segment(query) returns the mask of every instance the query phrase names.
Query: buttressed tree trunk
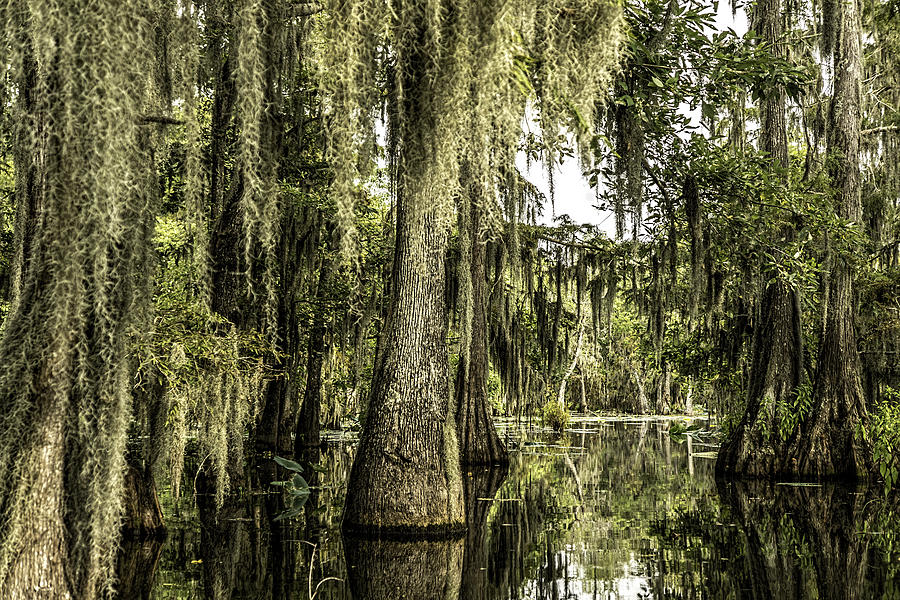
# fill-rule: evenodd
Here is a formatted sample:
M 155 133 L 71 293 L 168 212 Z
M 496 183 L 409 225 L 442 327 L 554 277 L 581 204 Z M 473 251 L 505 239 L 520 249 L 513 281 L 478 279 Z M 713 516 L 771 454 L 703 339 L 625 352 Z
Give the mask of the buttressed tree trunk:
M 398 41 L 395 89 L 403 92 L 392 100 L 389 138 L 397 140 L 395 185 L 396 231 L 389 313 L 382 335 L 384 341 L 374 370 L 370 397 L 364 426 L 349 479 L 343 519 L 344 531 L 373 533 L 402 532 L 420 535 L 460 533 L 465 529 L 463 493 L 455 425 L 452 412 L 447 341 L 448 318 L 445 263 L 449 239 L 452 188 L 445 186 L 433 161 L 435 138 L 459 133 L 436 125 L 442 119 L 440 78 L 430 69 L 437 68 L 440 74 L 453 67 L 452 57 L 444 56 L 444 37 L 437 47 L 430 45 L 444 33 L 443 24 L 422 17 L 420 2 L 400 3 L 399 11 L 407 20 Z
M 469 336 L 468 349 L 462 348 L 457 369 L 455 390 L 456 398 L 456 422 L 460 448 L 460 460 L 462 464 L 498 464 L 508 462 L 507 451 L 499 437 L 492 420 L 487 397 L 487 386 L 489 363 L 488 353 L 487 284 L 486 265 L 487 247 L 482 230 L 480 209 L 477 202 L 471 202 L 471 221 L 467 232 L 471 241 L 471 263 L 460 268 L 470 268 L 472 319 Z
M 412 533 L 444 532 L 464 529 L 463 499 L 456 434 L 449 406 L 450 401 L 444 259 L 448 238 L 447 229 L 435 223 L 433 215 L 424 215 L 418 224 L 401 191 L 397 209 L 397 236 L 394 262 L 391 307 L 385 332 L 386 340 L 374 377 L 365 424 L 349 480 L 343 520 L 343 528 L 351 530 L 394 530 Z
M 790 411 L 802 378 L 802 357 L 803 353 L 799 293 L 779 275 L 764 289 L 757 327 L 754 333 L 748 396 L 744 415 L 734 431 L 723 444 L 716 467 L 718 473 L 749 477 L 775 477 L 781 472 L 786 450 L 779 430 L 784 410 Z M 761 146 L 775 169 L 784 171 L 785 184 L 789 164 L 784 91 L 776 86 L 761 103 Z M 784 56 L 780 0 L 759 0 L 756 9 L 755 29 L 776 55 Z M 772 240 L 777 244 L 787 243 L 794 235 L 792 228 L 786 226 L 776 234 L 780 239 Z
M 14 53 L 9 62 L 15 73 L 21 63 L 16 55 L 32 53 L 40 67 L 33 82 L 44 140 L 28 136 L 32 152 L 41 151 L 40 218 L 24 269 L 19 300 L 8 318 L 0 342 L 0 597 L 7 599 L 93 599 L 110 592 L 121 525 L 125 465 L 124 452 L 131 407 L 132 340 L 146 329 L 150 294 L 147 273 L 152 271 L 152 240 L 156 198 L 150 149 L 159 138 L 152 127 L 138 124 L 152 66 L 153 32 L 148 3 L 128 0 L 61 0 L 41 3 L 9 2 L 4 9 L 25 18 L 0 21 L 0 34 Z
M 787 468 L 799 477 L 856 479 L 866 477 L 872 468 L 871 447 L 857 431 L 867 425 L 867 414 L 860 374 L 860 358 L 857 349 L 853 284 L 853 270 L 846 258 L 835 257 L 829 283 L 829 304 L 817 364 L 811 412 L 803 424 Z M 858 0 L 840 0 L 836 9 L 838 26 L 833 50 L 834 90 L 830 108 L 828 136 L 831 178 L 837 215 L 859 228 L 862 215 L 860 188 L 859 148 L 860 144 L 861 27 Z

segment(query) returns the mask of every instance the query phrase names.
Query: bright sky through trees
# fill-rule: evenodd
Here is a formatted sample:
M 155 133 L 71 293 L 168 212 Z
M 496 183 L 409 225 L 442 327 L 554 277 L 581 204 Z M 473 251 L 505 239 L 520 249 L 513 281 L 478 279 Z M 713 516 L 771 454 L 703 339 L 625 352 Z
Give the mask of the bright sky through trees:
M 556 216 L 566 214 L 576 223 L 598 224 L 611 240 L 615 235 L 615 219 L 612 211 L 598 209 L 595 205 L 595 192 L 582 175 L 577 158 L 569 158 L 556 168 L 554 175 L 555 192 L 555 215 L 552 206 L 547 206 L 544 213 L 539 220 L 541 224 L 552 225 Z M 731 28 L 738 36 L 742 36 L 748 31 L 748 22 L 746 12 L 740 7 L 733 15 L 731 4 L 727 2 L 718 2 L 715 22 L 717 30 L 722 31 Z M 534 162 L 528 170 L 524 156 L 521 152 L 517 158 L 517 165 L 521 172 L 545 194 L 549 197 L 549 184 L 545 164 Z M 699 127 L 700 108 L 689 112 Z

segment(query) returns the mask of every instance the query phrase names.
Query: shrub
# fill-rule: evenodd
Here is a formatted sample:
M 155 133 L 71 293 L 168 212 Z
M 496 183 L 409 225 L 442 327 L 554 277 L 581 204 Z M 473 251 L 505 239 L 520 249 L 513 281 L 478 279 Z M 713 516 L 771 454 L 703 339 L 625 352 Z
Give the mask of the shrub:
M 562 432 L 565 428 L 569 421 L 569 414 L 565 407 L 559 401 L 550 399 L 543 407 L 541 413 L 541 419 L 544 426 L 547 426 L 558 432 Z

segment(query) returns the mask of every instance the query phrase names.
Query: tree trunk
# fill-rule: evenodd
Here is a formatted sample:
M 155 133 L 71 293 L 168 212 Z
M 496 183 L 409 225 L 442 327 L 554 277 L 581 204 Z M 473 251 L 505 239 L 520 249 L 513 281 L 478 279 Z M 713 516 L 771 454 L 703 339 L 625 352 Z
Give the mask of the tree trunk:
M 434 136 L 443 133 L 435 124 L 445 115 L 435 114 L 434 98 L 442 93 L 429 68 L 437 60 L 422 41 L 434 35 L 432 19 L 420 19 L 413 30 L 404 32 L 399 49 L 396 86 L 403 92 L 398 100 L 397 118 L 391 121 L 391 139 L 401 140 L 395 161 L 394 196 L 397 220 L 389 314 L 382 334 L 384 342 L 375 367 L 365 423 L 349 478 L 343 518 L 344 531 L 360 530 L 369 533 L 406 532 L 415 534 L 460 533 L 465 529 L 463 495 L 455 421 L 452 411 L 447 341 L 446 268 L 449 228 L 444 212 L 452 203 L 449 190 L 435 185 L 439 178 L 432 161 Z
M 468 348 L 461 349 L 457 370 L 455 390 L 456 400 L 456 425 L 460 448 L 460 464 L 498 464 L 508 462 L 508 454 L 496 431 L 488 404 L 487 387 L 489 364 L 487 344 L 488 339 L 486 257 L 487 248 L 481 231 L 480 212 L 476 202 L 471 202 L 471 222 L 468 227 L 471 241 L 471 264 L 460 267 L 470 269 L 471 285 L 472 319 Z
M 586 390 L 585 379 L 585 374 L 583 368 L 579 368 L 580 374 L 579 373 L 580 393 L 580 408 L 581 412 L 586 414 L 588 410 Z
M 152 33 L 148 20 L 126 17 L 138 9 L 138 3 L 104 1 L 91 3 L 57 3 L 52 19 L 4 22 L 5 39 L 15 47 L 25 35 L 34 45 L 34 55 L 46 58 L 36 73 L 35 97 L 39 99 L 41 139 L 30 138 L 31 153 L 40 153 L 40 176 L 20 191 L 40 199 L 36 212 L 29 209 L 20 231 L 33 227 L 27 259 L 20 266 L 21 292 L 5 324 L 0 347 L 0 598 L 93 600 L 111 590 L 120 526 L 125 461 L 124 450 L 131 410 L 130 385 L 137 332 L 147 331 L 148 281 L 156 200 L 151 172 L 153 137 L 138 124 L 151 53 L 132 49 L 151 47 Z M 103 44 L 100 40 L 123 39 L 127 32 L 129 43 Z M 24 65 L 12 64 L 13 73 Z
M 151 472 L 139 465 L 129 461 L 128 470 L 125 477 L 125 488 L 123 533 L 125 537 L 133 539 L 145 539 L 157 537 L 165 537 L 166 529 L 163 519 L 163 515 L 158 499 L 155 482 Z
M 63 454 L 63 413 L 59 409 L 49 411 L 41 421 L 35 424 L 34 443 L 28 454 L 21 455 L 19 460 L 26 464 L 33 464 L 36 469 L 36 477 L 27 492 L 27 503 L 30 507 L 28 519 L 17 532 L 17 547 L 23 549 L 10 556 L 12 562 L 6 566 L 4 577 L 0 577 L 0 597 L 16 600 L 48 599 L 57 600 L 66 600 L 74 597 L 66 575 L 68 552 L 64 523 L 61 517 L 64 511 Z
M 326 325 L 323 305 L 327 295 L 328 282 L 331 265 L 329 260 L 324 260 L 321 264 L 316 293 L 316 308 L 310 333 L 307 354 L 307 379 L 304 395 L 298 416 L 295 433 L 294 452 L 296 456 L 300 456 L 304 449 L 320 445 L 320 417 L 323 362 L 326 350 Z
M 256 430 L 256 447 L 268 448 L 281 453 L 291 452 L 295 446 L 290 435 L 296 431 L 297 415 L 291 414 L 298 391 L 297 379 L 300 356 L 300 330 L 297 313 L 297 307 L 302 267 L 300 263 L 301 248 L 308 245 L 317 249 L 320 229 L 319 216 L 313 217 L 312 232 L 308 234 L 311 240 L 299 234 L 298 229 L 309 224 L 305 212 L 302 217 L 294 207 L 285 206 L 282 217 L 282 229 L 279 242 L 280 270 L 278 281 L 277 345 L 282 357 L 275 366 L 282 371 L 281 375 L 270 382 L 267 387 L 264 408 Z
M 781 280 L 775 280 L 764 292 L 761 310 L 761 321 L 756 328 L 752 354 L 750 385 L 746 410 L 733 435 L 724 442 L 716 465 L 717 473 L 749 477 L 776 477 L 782 472 L 785 452 L 780 430 L 784 410 L 792 411 L 791 405 L 802 379 L 802 343 L 800 327 L 799 300 L 797 293 Z
M 753 343 L 748 394 L 744 415 L 731 436 L 723 442 L 716 467 L 717 473 L 746 477 L 775 477 L 781 472 L 786 451 L 780 425 L 786 411 L 791 411 L 803 376 L 803 344 L 801 332 L 800 300 L 798 292 L 780 277 L 776 277 L 764 290 Z M 789 165 L 784 92 L 778 87 L 761 104 L 762 121 L 761 145 L 776 169 L 784 171 L 785 184 Z M 759 21 L 755 26 L 766 43 L 771 45 L 776 55 L 784 56 L 780 0 L 762 0 L 757 7 Z M 777 233 L 778 237 L 773 243 L 783 245 L 794 237 L 794 229 L 787 227 Z
M 635 414 L 649 414 L 649 400 L 646 394 L 644 386 L 641 377 L 633 363 L 629 363 L 627 368 L 632 376 L 637 392 L 637 396 L 634 406 Z
M 245 329 L 254 323 L 252 307 L 246 292 L 247 286 L 243 253 L 243 228 L 240 204 L 240 199 L 243 193 L 243 179 L 240 173 L 235 173 L 222 210 L 215 224 L 211 238 L 212 274 L 211 309 L 226 319 L 239 329 Z
M 41 175 L 40 162 L 42 154 L 33 143 L 31 139 L 41 140 L 43 112 L 38 110 L 35 96 L 37 92 L 37 65 L 30 42 L 25 40 L 22 60 L 22 72 L 17 101 L 17 118 L 18 122 L 14 150 L 14 163 L 16 176 L 15 189 L 16 214 L 13 255 L 10 275 L 9 298 L 14 304 L 18 299 L 24 276 L 32 254 L 40 219 L 41 191 L 40 181 Z
M 447 229 L 435 222 L 435 215 L 429 212 L 416 218 L 400 192 L 397 209 L 397 236 L 394 262 L 391 310 L 384 334 L 386 339 L 373 380 L 367 415 L 349 480 L 343 520 L 344 530 L 397 531 L 422 534 L 464 530 L 463 498 L 456 433 L 450 409 L 444 262 L 448 239 Z
M 579 322 L 579 332 L 573 357 L 569 367 L 563 375 L 558 392 L 558 404 L 565 409 L 566 403 L 566 391 L 568 381 L 574 372 L 578 362 L 581 351 L 585 326 L 584 318 Z
M 852 267 L 846 259 L 834 260 L 829 285 L 829 305 L 817 365 L 810 416 L 802 425 L 797 443 L 793 447 L 786 469 L 795 476 L 806 478 L 837 478 L 850 479 L 865 478 L 872 469 L 871 446 L 857 431 L 867 426 L 867 412 L 861 384 L 859 355 L 857 348 Z M 839 217 L 859 226 L 862 214 L 860 191 L 859 149 L 861 48 L 861 30 L 859 8 L 856 0 L 840 0 L 838 4 L 840 26 L 834 48 L 834 88 L 829 117 L 828 147 L 831 160 L 830 174 Z
M 662 372 L 657 376 L 656 395 L 656 414 L 661 415 L 665 415 L 670 414 L 672 402 L 672 397 L 671 393 L 672 381 L 671 371 L 668 363 L 663 363 L 662 368 Z

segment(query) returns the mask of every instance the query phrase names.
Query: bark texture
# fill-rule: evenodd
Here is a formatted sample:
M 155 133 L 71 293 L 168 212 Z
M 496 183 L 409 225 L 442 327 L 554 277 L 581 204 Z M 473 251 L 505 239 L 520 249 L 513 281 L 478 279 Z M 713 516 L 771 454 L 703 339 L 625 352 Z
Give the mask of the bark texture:
M 43 134 L 42 111 L 37 110 L 37 100 L 36 96 L 38 66 L 29 41 L 23 40 L 24 50 L 22 60 L 23 71 L 17 101 L 20 118 L 16 133 L 14 160 L 16 177 L 15 188 L 16 220 L 15 219 L 14 254 L 12 261 L 9 286 L 9 297 L 14 303 L 21 292 L 23 278 L 33 252 L 33 247 L 40 221 L 41 193 L 41 152 L 35 150 L 32 139 L 40 140 Z
M 450 407 L 444 260 L 448 239 L 446 228 L 437 226 L 432 215 L 424 215 L 418 223 L 401 196 L 397 208 L 397 237 L 394 261 L 391 310 L 384 334 L 385 343 L 376 368 L 365 423 L 350 476 L 343 518 L 344 530 L 399 531 L 414 533 L 437 533 L 464 529 L 463 498 L 456 433 Z
M 393 279 L 392 308 L 385 334 L 386 342 L 375 373 L 365 425 L 351 472 L 344 514 L 344 529 L 426 531 L 464 529 L 463 500 L 456 435 L 448 405 L 449 395 L 444 257 L 448 234 L 425 217 L 425 223 L 414 224 L 409 210 L 401 200 L 398 210 L 398 226 Z
M 873 468 L 870 446 L 857 431 L 867 426 L 867 414 L 860 373 L 861 369 L 856 336 L 853 282 L 854 269 L 844 258 L 836 257 L 830 274 L 829 297 L 824 334 L 821 342 L 813 391 L 811 414 L 802 427 L 786 468 L 794 475 L 804 478 L 833 478 L 852 479 L 865 478 Z M 859 226 L 862 215 L 860 192 L 860 150 L 861 28 L 859 8 L 856 0 L 840 0 L 837 7 L 839 27 L 834 47 L 834 91 L 830 108 L 828 135 L 828 147 L 831 158 L 830 173 L 838 217 Z
M 151 471 L 129 461 L 128 469 L 125 478 L 125 499 L 123 531 L 124 536 L 133 539 L 143 539 L 166 536 L 166 530 L 154 480 Z
M 781 435 L 781 421 L 786 416 L 783 411 L 791 411 L 803 374 L 803 348 L 799 294 L 780 275 L 764 288 L 758 320 L 754 333 L 748 394 L 744 413 L 734 432 L 723 443 L 716 467 L 718 473 L 735 476 L 764 478 L 777 476 L 782 472 L 787 449 Z M 761 103 L 761 147 L 768 155 L 773 168 L 785 172 L 789 165 L 784 91 L 776 86 Z M 785 54 L 782 38 L 783 20 L 780 0 L 761 0 L 757 5 L 755 27 L 763 40 L 778 57 Z M 792 228 L 786 227 L 776 234 L 773 244 L 783 245 L 795 236 Z
M 488 404 L 487 387 L 489 364 L 488 350 L 487 285 L 486 265 L 487 247 L 481 227 L 480 211 L 476 202 L 472 202 L 470 230 L 471 248 L 471 264 L 461 266 L 470 269 L 473 308 L 470 341 L 468 351 L 462 350 L 457 369 L 455 390 L 456 400 L 456 423 L 460 449 L 460 463 L 465 464 L 498 464 L 508 462 L 507 450 L 497 434 Z
M 452 412 L 447 341 L 448 317 L 446 298 L 446 259 L 450 226 L 443 217 L 453 198 L 439 196 L 434 187 L 434 171 L 430 158 L 434 141 L 431 136 L 442 133 L 436 126 L 433 99 L 442 93 L 428 68 L 435 59 L 421 40 L 430 39 L 429 20 L 425 18 L 403 36 L 404 44 L 396 84 L 403 94 L 393 100 L 390 139 L 397 140 L 395 183 L 396 231 L 389 312 L 375 369 L 365 422 L 349 480 L 343 518 L 343 530 L 371 533 L 404 532 L 424 535 L 464 531 L 464 505 L 455 422 Z
M 63 413 L 57 406 L 48 410 L 36 424 L 31 456 L 21 456 L 22 460 L 36 461 L 40 468 L 36 470 L 33 482 L 29 489 L 29 503 L 35 508 L 28 522 L 19 533 L 21 550 L 13 558 L 5 579 L 0 582 L 0 597 L 16 600 L 69 600 L 73 597 L 66 572 L 69 553 L 62 515 L 64 511 L 63 450 Z

